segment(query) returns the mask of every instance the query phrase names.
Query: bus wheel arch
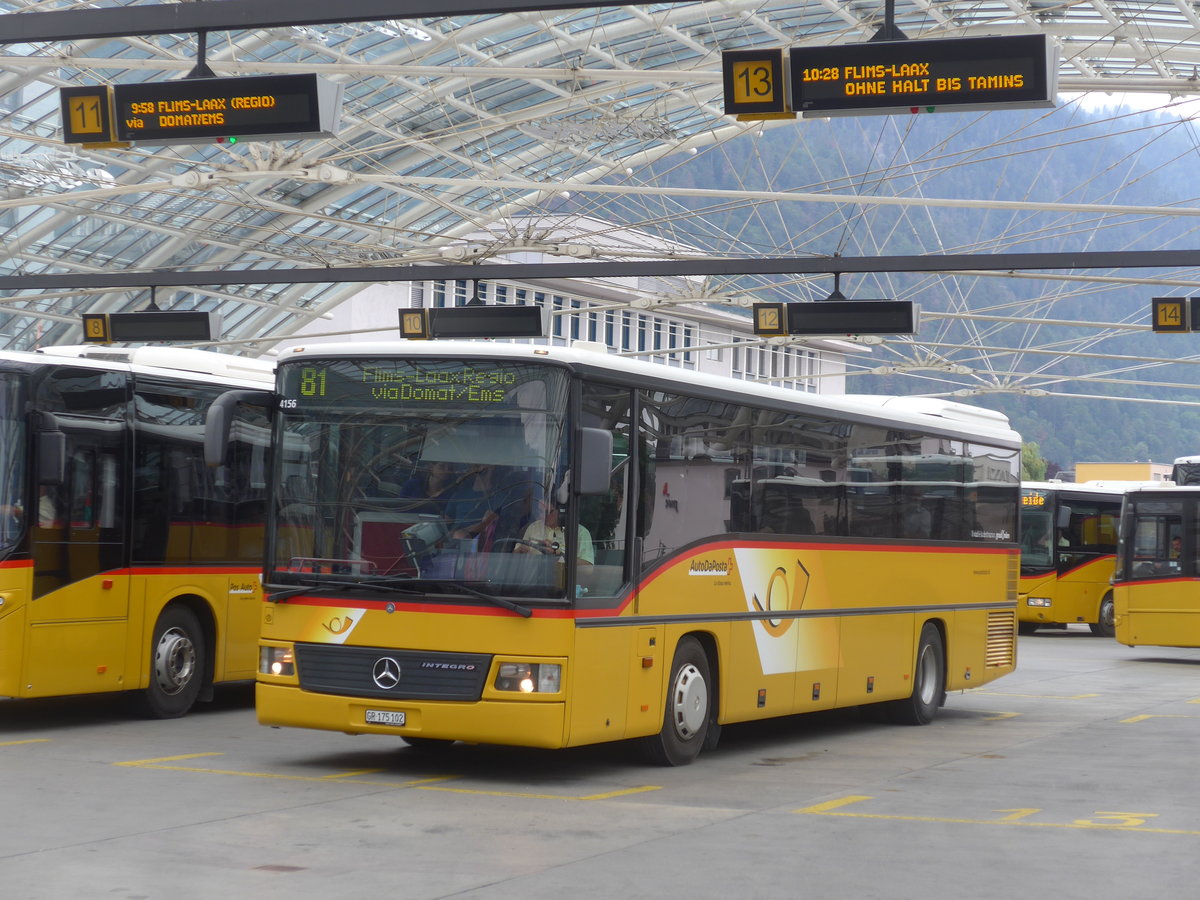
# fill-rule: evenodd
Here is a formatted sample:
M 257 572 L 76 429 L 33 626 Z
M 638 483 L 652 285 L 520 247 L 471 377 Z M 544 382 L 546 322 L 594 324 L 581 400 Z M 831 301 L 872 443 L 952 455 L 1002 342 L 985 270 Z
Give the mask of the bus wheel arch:
M 892 720 L 898 724 L 925 725 L 932 721 L 938 708 L 944 704 L 945 694 L 947 647 L 942 623 L 930 619 L 923 624 L 918 643 L 913 672 L 913 687 L 909 697 L 889 702 L 888 711 Z
M 202 695 L 210 696 L 213 676 L 213 652 L 215 631 L 211 614 L 202 599 L 188 596 L 174 599 L 161 610 L 151 635 L 147 686 L 140 694 L 142 711 L 151 718 L 175 718 L 185 715 Z
M 1097 622 L 1088 624 L 1092 634 L 1104 637 L 1115 637 L 1114 604 L 1112 591 L 1108 591 L 1101 600 L 1097 613 Z
M 710 744 L 709 732 L 716 727 L 715 716 L 716 704 L 715 659 L 710 635 L 690 634 L 682 637 L 676 646 L 669 674 L 662 725 L 659 732 L 644 739 L 643 748 L 648 758 L 654 763 L 670 766 L 686 765 L 694 760 L 704 748 L 715 745 L 715 735 Z

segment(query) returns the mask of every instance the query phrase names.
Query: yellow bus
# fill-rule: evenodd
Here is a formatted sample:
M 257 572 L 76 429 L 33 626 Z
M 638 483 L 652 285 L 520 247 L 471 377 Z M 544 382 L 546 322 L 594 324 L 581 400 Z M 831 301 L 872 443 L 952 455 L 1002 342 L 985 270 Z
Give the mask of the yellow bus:
M 1184 487 L 1165 482 L 1159 485 L 1131 489 L 1125 493 L 1120 525 L 1120 536 L 1113 582 L 1116 640 L 1128 646 L 1150 645 L 1184 647 L 1200 646 L 1200 510 L 1200 486 Z
M 927 724 L 949 692 L 980 686 L 1015 669 L 1020 439 L 1000 414 L 956 403 L 918 398 L 824 397 L 623 359 L 586 350 L 472 342 L 298 347 L 278 361 L 275 401 L 276 493 L 269 517 L 257 713 L 262 724 L 393 735 L 417 747 L 437 747 L 453 740 L 550 748 L 638 738 L 655 762 L 683 765 L 717 741 L 721 725 L 839 707 L 870 705 L 870 712 L 901 723 Z M 953 467 L 904 465 L 933 456 L 956 457 Z
M 0 697 L 21 698 L 128 691 L 149 716 L 181 716 L 217 682 L 253 679 L 256 671 L 264 518 L 270 439 L 268 409 L 244 403 L 231 415 L 230 440 L 218 467 L 204 466 L 204 426 L 211 403 L 235 389 L 270 389 L 273 367 L 258 361 L 196 350 L 156 347 L 131 349 L 53 347 L 36 353 L 0 352 Z
M 1046 482 L 1025 482 L 1021 492 L 1021 573 L 1018 610 L 1019 633 L 1028 635 L 1044 625 L 1063 628 L 1072 623 L 1086 623 L 1095 635 L 1113 637 L 1113 597 L 1110 582 L 1114 566 L 1122 491 L 1117 485 Z

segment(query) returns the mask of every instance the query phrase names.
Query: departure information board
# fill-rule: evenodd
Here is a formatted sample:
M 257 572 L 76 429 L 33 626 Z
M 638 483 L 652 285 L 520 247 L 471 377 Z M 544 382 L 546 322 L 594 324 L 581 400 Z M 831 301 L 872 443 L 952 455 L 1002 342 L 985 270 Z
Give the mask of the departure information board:
M 822 47 L 792 47 L 790 54 L 791 108 L 806 115 L 908 113 L 980 109 L 1054 107 L 1057 87 L 1057 56 L 1047 34 L 991 37 L 873 42 Z
M 255 140 L 329 136 L 337 132 L 341 101 L 341 87 L 312 74 L 222 78 L 205 78 L 113 85 L 113 128 L 116 140 L 138 143 L 167 144 L 209 142 L 224 140 Z

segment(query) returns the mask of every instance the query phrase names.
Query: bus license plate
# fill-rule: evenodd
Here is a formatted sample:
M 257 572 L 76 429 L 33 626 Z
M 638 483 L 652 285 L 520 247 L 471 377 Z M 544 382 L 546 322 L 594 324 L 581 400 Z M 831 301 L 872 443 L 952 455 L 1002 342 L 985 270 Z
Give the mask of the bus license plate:
M 365 711 L 365 721 L 369 724 L 380 724 L 397 726 L 401 726 L 405 725 L 406 719 L 406 713 L 402 711 L 395 711 L 373 710 L 369 709 Z

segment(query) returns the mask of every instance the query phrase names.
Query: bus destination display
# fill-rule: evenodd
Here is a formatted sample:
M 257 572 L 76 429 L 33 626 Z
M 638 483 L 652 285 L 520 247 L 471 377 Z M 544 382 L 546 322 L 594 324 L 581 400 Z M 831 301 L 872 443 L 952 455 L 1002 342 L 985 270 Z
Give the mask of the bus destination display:
M 546 368 L 457 361 L 408 362 L 395 360 L 333 360 L 325 362 L 282 367 L 281 409 L 324 407 L 382 409 L 396 405 L 410 407 L 486 408 L 512 402 L 512 392 L 521 385 L 533 381 L 544 381 L 547 376 Z
M 113 86 L 115 138 L 122 141 L 159 144 L 204 142 L 233 138 L 243 140 L 328 136 L 337 132 L 342 88 L 313 74 L 190 79 L 160 83 L 121 84 Z
M 875 42 L 824 47 L 794 47 L 790 54 L 792 108 L 807 115 L 887 113 L 977 109 L 1054 107 L 1057 84 L 1057 60 L 1047 34 L 993 37 Z

